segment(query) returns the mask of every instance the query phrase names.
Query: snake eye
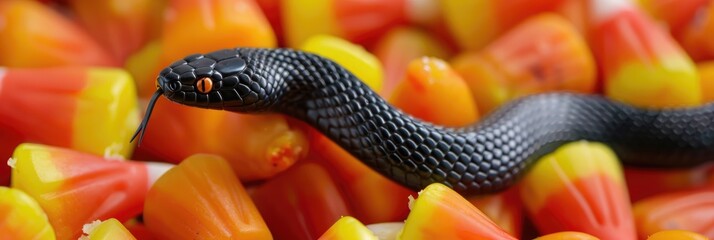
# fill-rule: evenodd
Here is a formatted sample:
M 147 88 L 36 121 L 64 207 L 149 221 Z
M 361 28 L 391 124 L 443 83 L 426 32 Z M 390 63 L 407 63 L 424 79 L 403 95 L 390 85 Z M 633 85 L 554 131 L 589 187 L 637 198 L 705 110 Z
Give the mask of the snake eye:
M 213 86 L 213 84 L 212 80 L 208 77 L 204 77 L 199 79 L 198 80 L 196 83 L 196 88 L 198 92 L 203 93 L 205 94 L 210 92 Z

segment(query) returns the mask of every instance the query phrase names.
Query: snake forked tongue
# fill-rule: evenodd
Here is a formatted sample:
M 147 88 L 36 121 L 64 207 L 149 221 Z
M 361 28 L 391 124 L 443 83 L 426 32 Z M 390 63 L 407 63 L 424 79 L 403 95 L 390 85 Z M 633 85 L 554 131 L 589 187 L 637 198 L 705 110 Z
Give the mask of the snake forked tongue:
M 154 94 L 152 96 L 149 101 L 145 115 L 137 130 L 133 135 L 130 141 L 131 142 L 133 142 L 136 137 L 141 133 L 137 145 L 141 145 L 148 123 L 155 104 L 156 102 L 163 92 L 162 88 L 158 88 Z

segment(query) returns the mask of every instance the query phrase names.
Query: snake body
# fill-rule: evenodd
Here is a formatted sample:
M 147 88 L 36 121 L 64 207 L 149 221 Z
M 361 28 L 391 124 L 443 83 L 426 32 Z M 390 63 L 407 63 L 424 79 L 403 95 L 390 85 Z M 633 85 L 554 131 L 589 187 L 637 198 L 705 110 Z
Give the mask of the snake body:
M 611 147 L 625 165 L 663 168 L 688 167 L 710 161 L 714 155 L 714 104 L 694 108 L 650 109 L 637 108 L 599 96 L 569 93 L 554 93 L 529 96 L 510 102 L 474 125 L 462 128 L 450 128 L 434 125 L 412 117 L 389 104 L 352 74 L 334 62 L 316 55 L 289 49 L 238 48 L 221 50 L 206 54 L 191 55 L 174 63 L 162 71 L 157 80 L 159 92 L 174 102 L 196 107 L 218 109 L 243 113 L 272 112 L 287 114 L 311 125 L 370 167 L 391 179 L 417 191 L 436 181 L 445 184 L 464 194 L 485 194 L 503 190 L 516 182 L 534 161 L 561 145 L 572 141 L 585 140 L 602 142 Z M 213 83 L 209 93 L 197 92 L 197 79 L 209 78 Z

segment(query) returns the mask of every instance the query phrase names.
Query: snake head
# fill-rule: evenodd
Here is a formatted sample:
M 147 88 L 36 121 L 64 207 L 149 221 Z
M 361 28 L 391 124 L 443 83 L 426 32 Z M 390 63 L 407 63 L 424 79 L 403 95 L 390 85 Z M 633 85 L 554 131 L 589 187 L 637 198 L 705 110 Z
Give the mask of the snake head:
M 264 80 L 261 76 L 255 76 L 244 55 L 237 49 L 225 49 L 205 54 L 193 54 L 175 62 L 161 71 L 157 79 L 157 84 L 167 98 L 175 102 L 196 107 L 216 109 L 225 109 L 245 111 L 258 107 L 265 99 Z

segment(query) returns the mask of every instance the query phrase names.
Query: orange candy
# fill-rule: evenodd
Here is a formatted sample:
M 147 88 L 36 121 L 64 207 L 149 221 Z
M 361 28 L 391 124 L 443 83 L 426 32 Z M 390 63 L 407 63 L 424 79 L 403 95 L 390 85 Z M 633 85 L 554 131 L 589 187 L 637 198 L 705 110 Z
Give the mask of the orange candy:
M 218 156 L 202 154 L 198 154 L 185 159 L 182 163 L 168 171 L 158 179 L 148 192 L 144 206 L 144 220 L 146 225 L 153 234 L 160 239 L 272 239 L 271 233 L 262 218 L 246 191 L 226 161 Z
M 483 213 L 452 189 L 442 184 L 436 183 L 428 186 L 420 192 L 418 198 L 410 203 L 411 212 L 405 221 L 404 227 L 398 239 L 408 239 L 412 240 L 427 239 L 515 239 L 498 226 Z
M 528 19 L 496 40 L 482 51 L 478 52 L 465 53 L 452 60 L 452 66 L 464 79 L 468 84 L 474 98 L 482 114 L 486 114 L 510 100 L 532 94 L 558 90 L 586 93 L 592 93 L 596 89 L 595 68 L 595 63 L 585 42 L 573 26 L 563 18 L 553 14 L 543 14 Z
M 13 157 L 15 164 L 12 175 L 12 187 L 24 191 L 35 199 L 47 214 L 50 222 L 54 228 L 58 239 L 75 239 L 80 236 L 83 224 L 99 219 L 117 218 L 123 221 L 139 214 L 142 210 L 143 202 L 149 187 L 149 177 L 145 163 L 114 160 L 110 160 L 97 156 L 66 149 L 34 144 L 22 144 L 16 148 Z
M 714 41 L 710 40 L 714 38 L 714 4 L 707 0 L 708 5 L 703 7 L 698 11 L 693 20 L 686 27 L 682 34 L 678 38 L 689 55 L 696 60 L 714 60 Z
M 420 119 L 442 125 L 455 127 L 469 125 L 475 123 L 479 117 L 478 109 L 466 82 L 455 72 L 450 67 L 447 63 L 442 60 L 434 58 L 423 57 L 423 58 L 413 60 L 408 67 L 408 71 L 405 78 L 396 88 L 389 101 L 397 107 L 410 114 Z
M 347 203 L 343 198 L 338 187 L 328 174 L 325 168 L 313 163 L 306 163 L 297 166 L 259 186 L 252 194 L 253 199 L 270 229 L 275 239 L 316 239 L 331 227 L 330 226 L 342 216 L 350 215 Z
M 662 169 L 640 168 L 631 167 L 625 168 L 624 174 L 628 188 L 631 201 L 635 202 L 648 197 L 663 193 L 696 188 L 714 184 L 714 164 L 706 164 L 696 167 L 684 169 Z
M 633 208 L 638 234 L 641 239 L 643 239 L 650 235 L 663 230 L 687 230 L 699 233 L 710 238 L 714 238 L 714 204 L 714 188 L 710 186 L 695 190 L 683 191 L 666 193 L 658 195 L 636 202 Z
M 84 31 L 57 12 L 42 4 L 34 1 L 14 0 L 0 1 L 0 22 L 0 37 L 0 66 L 13 67 L 41 67 L 75 65 L 92 66 L 115 66 L 119 64 Z
M 445 59 L 450 53 L 446 46 L 426 33 L 416 28 L 409 28 L 403 27 L 401 28 L 395 28 L 386 33 L 377 43 L 372 51 L 381 62 L 385 72 L 384 85 L 382 92 L 382 96 L 390 96 L 395 87 L 403 78 L 407 70 L 409 63 L 413 60 L 425 56 Z
M 614 153 L 605 145 L 580 141 L 566 144 L 538 160 L 521 182 L 521 194 L 524 204 L 534 223 L 540 232 L 544 234 L 566 231 L 580 231 L 604 239 L 635 239 L 636 235 L 633 218 L 630 209 L 630 203 L 619 163 Z
M 534 239 L 535 240 L 599 240 L 599 238 L 593 236 L 586 233 L 569 231 L 565 231 L 567 232 L 559 232 L 545 235 Z
M 238 177 L 243 180 L 265 179 L 285 170 L 307 154 L 308 148 L 308 142 L 302 131 L 291 128 L 288 124 L 285 117 L 277 114 L 267 115 L 251 115 L 189 107 L 170 102 L 163 97 L 158 100 L 147 129 L 144 140 L 137 150 L 140 159 L 159 159 L 173 163 L 177 163 L 196 153 L 216 154 L 223 157 L 227 160 Z
M 163 6 L 162 1 L 146 0 L 108 0 L 104 1 L 84 0 L 71 0 L 70 3 L 71 8 L 78 18 L 79 21 L 96 40 L 101 44 L 103 48 L 108 50 L 116 61 L 123 63 L 129 55 L 135 52 L 145 45 L 148 41 L 157 37 L 160 32 L 159 24 L 161 23 Z
M 513 237 L 518 237 L 521 235 L 523 219 L 523 205 L 520 200 L 519 191 L 518 186 L 514 186 L 504 192 L 496 194 L 483 196 L 467 197 L 466 199 L 470 202 L 492 220 L 496 224 Z
M 333 224 L 318 240 L 378 240 L 377 236 L 365 226 L 358 220 L 352 217 L 346 216 L 347 217 L 342 217 Z

